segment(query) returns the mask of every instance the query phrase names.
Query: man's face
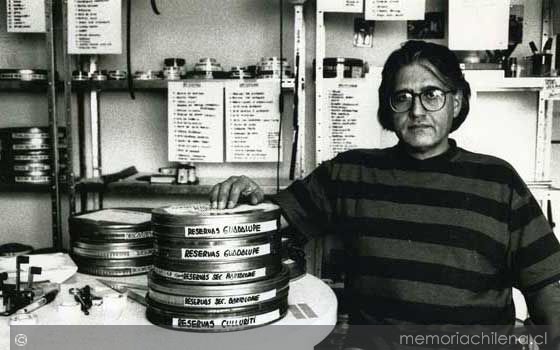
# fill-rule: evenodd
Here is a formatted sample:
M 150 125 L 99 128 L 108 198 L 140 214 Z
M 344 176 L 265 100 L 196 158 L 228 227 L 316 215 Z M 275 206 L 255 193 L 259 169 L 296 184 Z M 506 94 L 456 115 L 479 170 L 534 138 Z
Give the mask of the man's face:
M 445 103 L 439 111 L 431 111 L 425 108 L 418 95 L 414 95 L 410 111 L 392 113 L 395 134 L 405 145 L 409 154 L 417 159 L 425 159 L 444 153 L 448 147 L 448 138 L 452 125 L 453 119 L 459 114 L 461 107 L 461 93 L 446 92 L 450 90 L 427 66 L 434 70 L 436 69 L 428 63 L 413 63 L 400 69 L 396 76 L 394 92 L 407 91 L 416 94 L 428 91 L 427 97 L 434 88 L 444 92 Z

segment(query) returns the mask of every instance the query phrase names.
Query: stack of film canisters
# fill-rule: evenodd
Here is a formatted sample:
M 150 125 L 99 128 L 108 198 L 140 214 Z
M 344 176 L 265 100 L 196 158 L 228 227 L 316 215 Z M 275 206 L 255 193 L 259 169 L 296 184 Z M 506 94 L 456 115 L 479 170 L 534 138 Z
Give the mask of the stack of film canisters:
M 152 323 L 171 329 L 202 332 L 224 332 L 259 327 L 281 319 L 286 314 L 288 306 L 289 271 L 281 265 L 281 241 L 279 231 L 280 209 L 272 203 L 263 203 L 257 206 L 242 205 L 233 209 L 217 210 L 204 205 L 167 207 L 155 209 L 152 213 L 152 224 L 156 245 L 154 268 L 148 276 L 147 317 Z
M 52 177 L 52 167 L 51 163 L 52 155 L 51 141 L 48 127 L 19 127 L 15 128 L 0 128 L 0 182 L 8 184 L 50 184 Z M 59 157 L 60 168 L 64 168 L 65 164 L 66 155 L 63 151 L 66 147 L 66 132 L 65 128 L 59 127 L 58 131 Z M 61 174 L 60 181 L 64 181 L 65 177 Z
M 291 227 L 281 230 L 281 240 L 282 244 L 281 249 L 282 264 L 287 268 L 289 272 L 290 280 L 295 280 L 303 277 L 306 273 L 306 257 L 304 247 L 305 243 L 301 235 L 296 234 L 294 231 L 291 231 Z
M 323 59 L 323 78 L 363 78 L 367 72 L 367 68 L 366 64 L 363 60 L 354 58 L 332 57 L 327 57 Z
M 77 265 L 80 272 L 99 276 L 129 276 L 147 273 L 153 266 L 154 242 L 151 227 L 151 209 L 145 208 L 114 208 L 92 211 L 79 214 L 69 218 L 69 228 L 72 250 L 72 257 Z

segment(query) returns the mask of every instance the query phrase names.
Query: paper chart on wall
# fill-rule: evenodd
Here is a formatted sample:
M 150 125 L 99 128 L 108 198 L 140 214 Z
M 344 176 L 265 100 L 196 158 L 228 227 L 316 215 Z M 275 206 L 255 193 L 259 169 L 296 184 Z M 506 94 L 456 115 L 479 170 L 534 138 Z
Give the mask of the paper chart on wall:
M 223 135 L 224 131 L 223 120 L 223 82 L 169 82 L 168 87 L 168 160 L 182 162 L 219 163 L 223 161 Z
M 363 10 L 363 0 L 317 0 L 317 7 L 319 11 L 330 12 L 353 13 L 361 13 Z
M 325 159 L 335 157 L 338 153 L 357 148 L 374 148 L 379 147 L 380 143 L 381 128 L 377 120 L 377 113 L 378 105 L 377 90 L 380 82 L 378 78 L 371 77 L 367 78 L 345 79 L 324 79 L 325 101 L 326 105 L 324 109 L 327 113 L 328 123 L 327 136 L 330 136 L 321 147 L 327 152 Z
M 226 162 L 278 162 L 278 145 L 280 120 L 279 105 L 279 95 L 280 91 L 279 80 L 275 79 L 269 80 L 259 80 L 247 82 L 231 81 L 226 83 L 226 106 L 225 110 L 226 128 Z M 280 148 L 280 159 L 282 159 L 282 148 Z
M 6 4 L 7 6 L 7 32 L 17 33 L 44 33 L 46 30 L 46 25 L 45 0 L 7 0 Z
M 423 20 L 425 15 L 425 0 L 365 0 L 365 14 L 364 16 L 366 20 L 391 20 L 395 21 L 416 20 Z
M 82 0 L 68 0 L 68 54 L 122 54 L 122 39 L 121 35 L 122 27 L 122 13 L 121 0 L 106 0 L 102 1 Z
M 509 5 L 509 0 L 454 0 L 449 2 L 449 48 L 453 50 L 476 50 L 499 49 L 506 49 L 508 45 Z
M 560 79 L 556 78 L 548 78 L 544 80 L 544 87 L 541 94 L 541 97 L 547 100 L 560 100 Z

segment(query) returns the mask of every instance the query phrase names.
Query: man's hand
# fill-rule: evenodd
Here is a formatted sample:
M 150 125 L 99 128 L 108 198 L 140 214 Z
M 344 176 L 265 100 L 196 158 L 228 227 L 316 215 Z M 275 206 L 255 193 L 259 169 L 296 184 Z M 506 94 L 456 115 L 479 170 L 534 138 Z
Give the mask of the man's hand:
M 264 199 L 264 192 L 255 182 L 246 176 L 233 176 L 222 182 L 217 184 L 211 189 L 210 196 L 211 207 L 215 209 L 233 208 L 242 197 L 247 198 L 252 205 L 260 204 Z

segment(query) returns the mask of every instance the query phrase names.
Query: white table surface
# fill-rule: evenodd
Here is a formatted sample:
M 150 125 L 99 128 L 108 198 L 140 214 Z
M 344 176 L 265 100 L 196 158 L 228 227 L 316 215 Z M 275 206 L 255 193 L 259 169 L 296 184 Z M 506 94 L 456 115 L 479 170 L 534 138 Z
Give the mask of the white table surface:
M 290 307 L 300 304 L 306 304 L 315 313 L 317 317 L 303 317 L 289 310 L 284 318 L 272 324 L 274 326 L 297 326 L 295 327 L 284 327 L 282 331 L 275 334 L 283 333 L 283 339 L 275 339 L 274 343 L 281 342 L 286 344 L 283 348 L 294 349 L 294 344 L 287 344 L 291 341 L 298 343 L 296 348 L 309 349 L 326 337 L 335 326 L 337 318 L 337 299 L 332 289 L 319 279 L 309 274 L 291 282 L 288 300 Z M 90 315 L 85 315 L 77 308 L 64 309 L 60 305 L 63 298 L 72 299 L 67 295 L 69 289 L 75 287 L 81 288 L 88 284 L 98 293 L 110 292 L 109 288 L 97 281 L 98 278 L 142 284 L 147 285 L 147 275 L 122 278 L 107 278 L 78 273 L 61 285 L 61 291 L 53 302 L 35 311 L 39 325 L 152 325 L 145 317 L 145 307 L 132 300 L 128 299 L 122 313 L 118 318 L 114 315 L 108 316 L 102 306 L 93 306 L 90 310 Z M 218 333 L 205 333 L 179 332 L 157 327 L 158 331 L 180 333 L 187 334 L 188 338 L 194 340 L 207 339 L 218 340 L 222 338 L 237 341 L 242 338 L 248 341 L 254 336 L 261 337 L 269 328 L 281 329 L 277 327 L 266 326 L 242 331 Z M 0 349 L 8 349 L 11 343 L 9 317 L 2 317 L 0 321 Z M 319 327 L 296 327 L 298 326 L 321 326 Z M 289 332 L 289 339 L 284 335 Z

